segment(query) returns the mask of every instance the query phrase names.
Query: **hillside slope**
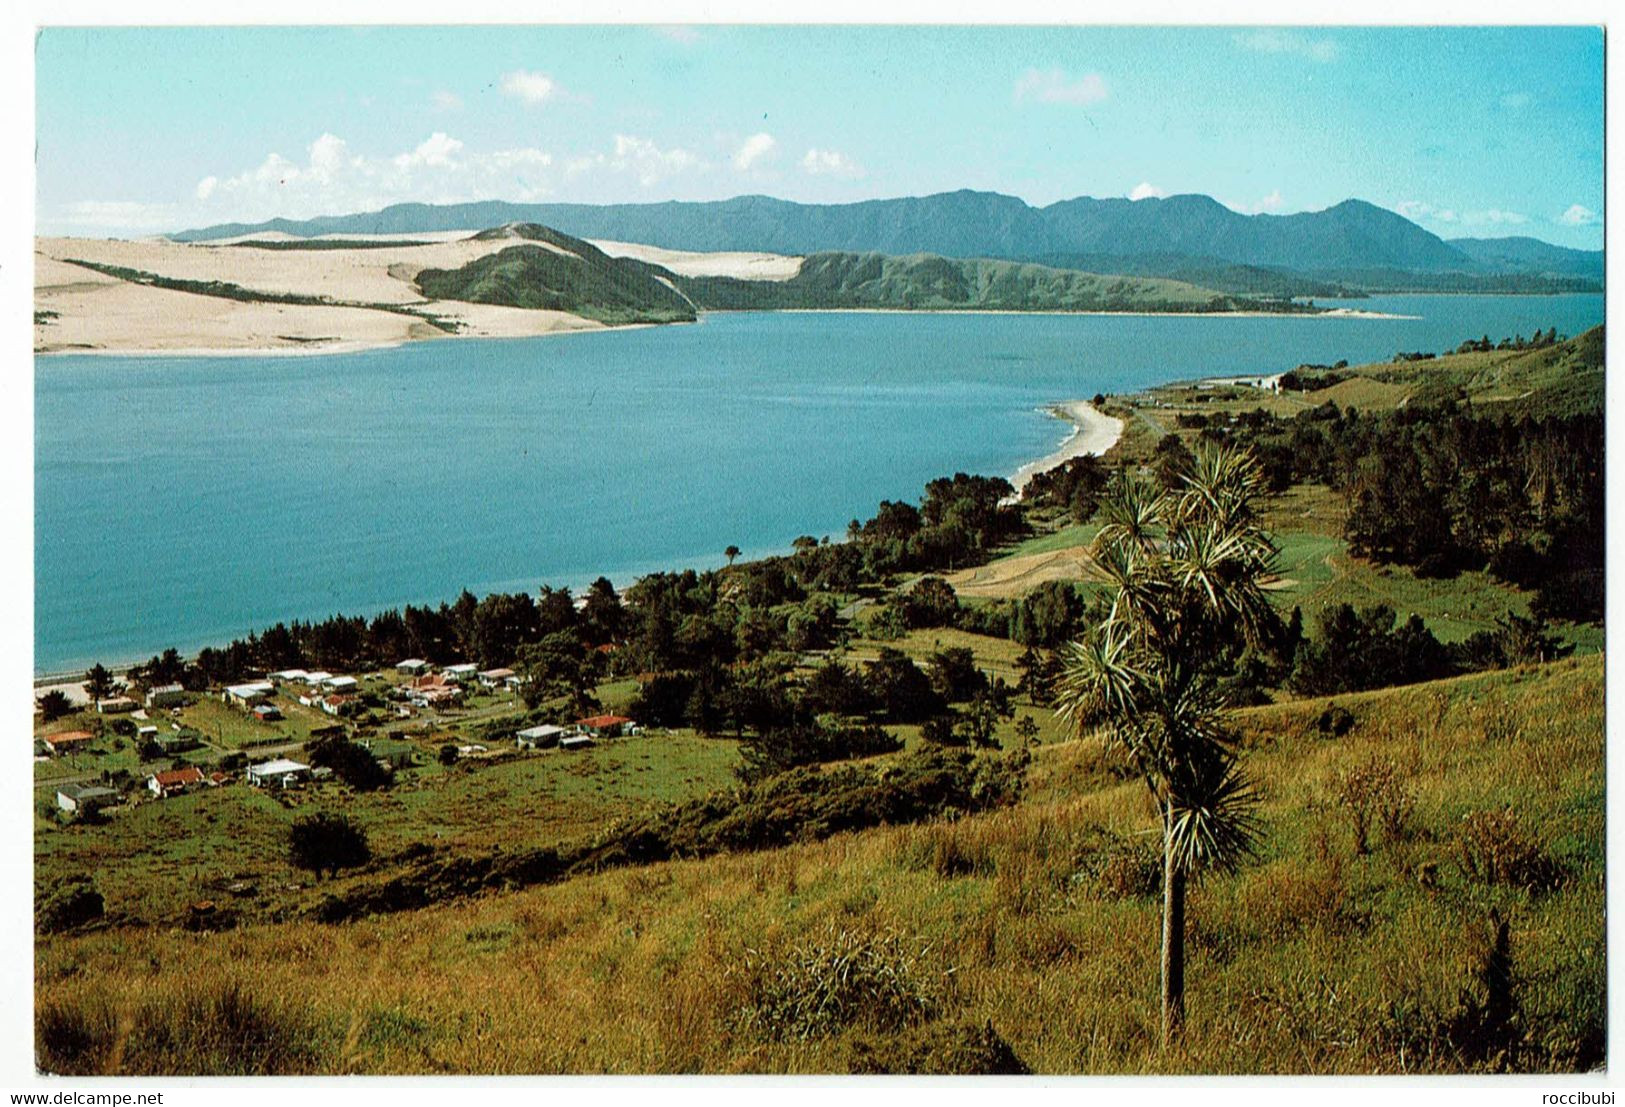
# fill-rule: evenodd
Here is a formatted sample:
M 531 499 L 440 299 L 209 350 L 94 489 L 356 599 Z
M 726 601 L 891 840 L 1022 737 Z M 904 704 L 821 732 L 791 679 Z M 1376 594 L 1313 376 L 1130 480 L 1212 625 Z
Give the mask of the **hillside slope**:
M 297 919 L 215 934 L 143 927 L 41 937 L 36 945 L 37 1044 L 43 1069 L 65 1073 L 264 1072 L 990 1072 L 1337 1072 L 1582 1071 L 1603 1062 L 1605 1005 L 1603 663 L 1595 657 L 1430 684 L 1249 710 L 1239 716 L 1246 768 L 1261 784 L 1264 848 L 1238 875 L 1207 878 L 1190 893 L 1187 1038 L 1170 1054 L 1156 1047 L 1157 874 L 1143 789 L 1082 740 L 1040 748 L 1019 805 L 968 817 L 863 831 L 768 851 L 639 866 L 332 927 Z M 1357 843 L 1349 779 L 1383 780 L 1390 816 L 1370 819 L 1367 849 Z M 1320 720 L 1345 710 L 1351 726 L 1339 738 Z M 1507 942 L 1495 953 L 1495 919 L 1507 921 Z

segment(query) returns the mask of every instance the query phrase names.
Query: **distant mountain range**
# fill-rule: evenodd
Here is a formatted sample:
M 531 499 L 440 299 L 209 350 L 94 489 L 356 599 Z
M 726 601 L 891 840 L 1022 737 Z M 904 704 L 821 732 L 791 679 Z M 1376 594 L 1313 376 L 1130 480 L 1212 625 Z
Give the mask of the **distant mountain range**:
M 721 201 L 599 205 L 484 202 L 448 205 L 398 204 L 375 212 L 248 224 L 224 224 L 176 233 L 177 241 L 199 241 L 273 231 L 303 237 L 337 234 L 410 234 L 524 223 L 546 224 L 576 237 L 625 241 L 690 251 L 758 251 L 797 255 L 830 252 L 1002 259 L 1176 280 L 1243 295 L 1326 296 L 1361 290 L 1599 291 L 1603 277 L 1603 252 L 1573 250 L 1526 238 L 1444 240 L 1394 212 L 1354 199 L 1320 211 L 1286 215 L 1241 215 L 1207 196 L 1187 195 L 1139 200 L 1079 198 L 1036 208 L 1015 197 L 989 192 L 959 191 L 934 195 L 840 204 L 802 204 L 759 195 Z
M 874 253 L 823 252 L 808 254 L 797 275 L 781 281 L 685 276 L 637 259 L 610 257 L 587 242 L 538 224 L 521 222 L 478 232 L 473 239 L 514 243 L 455 269 L 424 269 L 415 276 L 418 289 L 431 300 L 463 301 L 521 308 L 566 311 L 609 324 L 694 320 L 697 310 L 759 310 L 853 308 L 932 310 L 1217 312 L 1247 310 L 1304 310 L 1301 305 L 1254 301 L 1173 280 L 1141 276 L 1106 276 L 1007 260 L 950 258 L 931 254 L 889 255 Z

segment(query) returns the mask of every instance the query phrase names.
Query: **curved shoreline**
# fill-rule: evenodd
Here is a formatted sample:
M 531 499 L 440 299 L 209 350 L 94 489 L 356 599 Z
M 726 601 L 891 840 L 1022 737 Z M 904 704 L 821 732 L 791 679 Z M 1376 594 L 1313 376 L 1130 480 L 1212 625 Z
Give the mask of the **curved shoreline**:
M 1027 463 L 1018 468 L 1011 480 L 1016 489 L 1013 503 L 1023 497 L 1026 485 L 1034 475 L 1056 468 L 1070 460 L 1085 455 L 1102 456 L 1117 444 L 1126 428 L 1123 420 L 1105 414 L 1086 401 L 1079 400 L 1051 405 L 1046 410 L 1053 417 L 1070 421 L 1075 428 L 1057 449 L 1039 459 Z

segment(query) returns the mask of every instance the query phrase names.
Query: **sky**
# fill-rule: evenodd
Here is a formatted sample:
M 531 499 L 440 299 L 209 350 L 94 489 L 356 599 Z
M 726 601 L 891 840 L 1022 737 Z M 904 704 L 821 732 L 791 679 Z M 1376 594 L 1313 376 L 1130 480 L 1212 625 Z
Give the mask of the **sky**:
M 37 228 L 42 234 L 143 235 L 224 222 L 359 212 L 397 202 L 706 200 L 761 193 L 804 202 L 841 202 L 970 188 L 1011 194 L 1038 206 L 1073 197 L 1205 193 L 1244 213 L 1316 211 L 1353 196 L 1399 212 L 1445 238 L 1528 235 L 1575 248 L 1603 246 L 1603 36 L 1599 28 L 598 26 L 595 27 L 45 28 L 36 40 Z

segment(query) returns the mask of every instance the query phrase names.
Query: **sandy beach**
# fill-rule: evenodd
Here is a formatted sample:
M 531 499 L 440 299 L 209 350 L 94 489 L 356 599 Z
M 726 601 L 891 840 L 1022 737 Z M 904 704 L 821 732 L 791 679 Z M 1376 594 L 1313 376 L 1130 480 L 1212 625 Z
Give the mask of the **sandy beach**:
M 1123 420 L 1104 414 L 1087 401 L 1071 401 L 1048 408 L 1050 415 L 1073 422 L 1074 431 L 1055 451 L 1018 469 L 1011 482 L 1017 489 L 1016 500 L 1020 497 L 1028 480 L 1035 475 L 1057 467 L 1069 460 L 1085 455 L 1102 456 L 1116 444 L 1124 430 Z

